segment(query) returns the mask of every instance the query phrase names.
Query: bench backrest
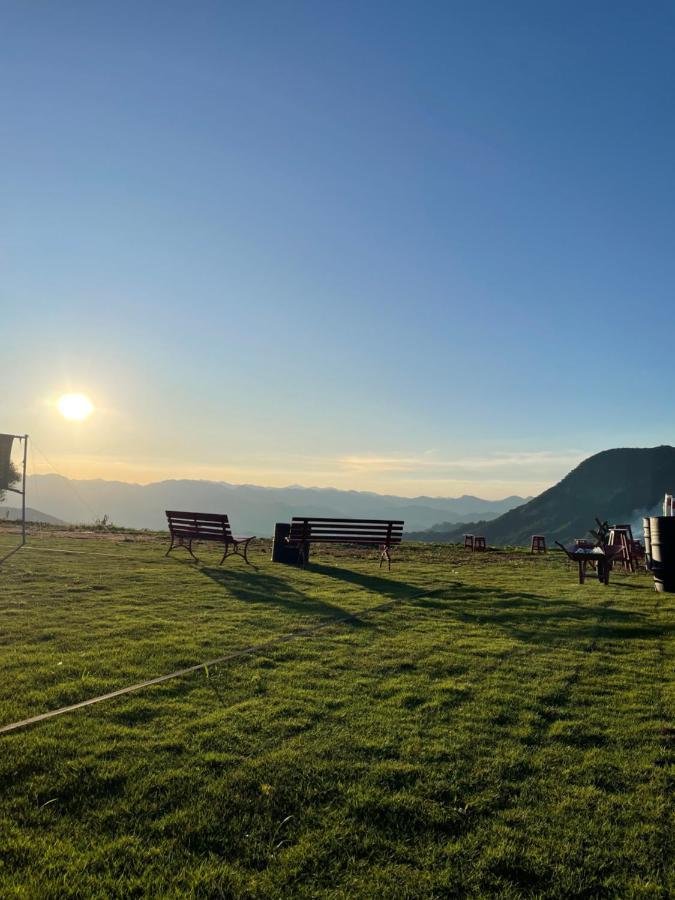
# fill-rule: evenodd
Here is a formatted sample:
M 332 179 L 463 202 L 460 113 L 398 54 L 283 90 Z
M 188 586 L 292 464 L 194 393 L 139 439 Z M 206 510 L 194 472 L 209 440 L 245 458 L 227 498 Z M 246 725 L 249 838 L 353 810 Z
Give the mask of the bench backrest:
M 401 543 L 404 522 L 399 520 L 359 519 L 308 517 L 292 517 L 289 542 L 295 543 L 308 541 L 338 543 L 377 544 L 392 545 Z
M 204 513 L 166 510 L 166 512 L 170 533 L 175 536 L 202 540 L 210 540 L 219 542 L 232 541 L 232 535 L 227 514 Z

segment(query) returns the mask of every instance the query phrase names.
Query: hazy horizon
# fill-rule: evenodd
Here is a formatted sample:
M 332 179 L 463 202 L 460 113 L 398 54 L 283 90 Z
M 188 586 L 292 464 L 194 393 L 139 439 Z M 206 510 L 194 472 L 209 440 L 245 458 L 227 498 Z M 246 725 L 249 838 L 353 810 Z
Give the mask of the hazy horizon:
M 295 489 L 313 491 L 334 491 L 364 493 L 371 493 L 381 496 L 394 496 L 404 499 L 417 499 L 422 498 L 440 500 L 461 499 L 468 497 L 495 502 L 508 499 L 515 496 L 525 499 L 530 495 L 517 493 L 494 497 L 482 497 L 476 494 L 468 493 L 452 496 L 447 495 L 415 494 L 411 495 L 399 494 L 387 491 L 372 491 L 367 489 L 341 488 L 334 485 L 324 485 L 293 483 L 286 483 L 277 485 L 265 484 L 254 482 L 236 482 L 215 478 L 211 479 L 182 477 L 177 476 L 147 481 L 125 480 L 100 476 L 95 476 L 88 478 L 67 476 L 62 473 L 49 470 L 42 472 L 29 472 L 27 477 L 38 476 L 53 476 L 65 478 L 70 481 L 101 481 L 141 487 L 173 481 L 181 482 L 188 481 L 198 481 L 226 485 L 232 487 L 251 487 L 266 490 L 286 490 Z M 4 500 L 4 505 L 11 505 L 11 492 Z
M 323 461 L 314 460 L 305 468 L 289 466 L 286 471 L 270 457 L 269 465 L 246 469 L 222 466 L 156 465 L 145 468 L 122 461 L 108 461 L 103 457 L 84 459 L 72 456 L 63 460 L 45 456 L 42 447 L 29 440 L 29 474 L 58 474 L 73 480 L 101 479 L 126 483 L 147 484 L 165 480 L 202 480 L 280 488 L 296 485 L 324 489 L 367 491 L 404 497 L 426 496 L 443 498 L 470 495 L 496 501 L 509 496 L 534 496 L 556 483 L 589 454 L 574 452 L 567 454 L 519 454 L 457 460 L 443 460 L 429 453 L 419 459 L 390 457 L 385 459 L 370 457 Z M 541 476 L 536 480 L 532 478 L 533 471 Z

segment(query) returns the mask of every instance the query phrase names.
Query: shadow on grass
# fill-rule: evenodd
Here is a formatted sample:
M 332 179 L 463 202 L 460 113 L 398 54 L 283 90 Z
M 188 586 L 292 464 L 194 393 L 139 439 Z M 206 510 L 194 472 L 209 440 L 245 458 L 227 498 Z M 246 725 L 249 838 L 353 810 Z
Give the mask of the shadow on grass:
M 352 615 L 355 610 L 348 610 L 320 597 L 310 596 L 298 590 L 281 577 L 274 576 L 256 571 L 225 569 L 207 566 L 202 566 L 197 569 L 217 584 L 223 587 L 237 599 L 242 602 L 275 606 L 288 612 L 319 616 L 324 619 L 336 619 Z M 353 619 L 345 623 L 358 627 L 367 627 L 367 622 Z
M 0 564 L 4 563 L 4 562 L 17 553 L 25 546 L 25 544 L 21 544 L 15 547 L 8 552 L 4 555 L 0 557 Z
M 305 570 L 355 585 L 388 598 L 398 598 L 420 591 L 420 586 L 394 580 L 390 578 L 384 578 L 378 575 L 370 575 L 337 566 L 328 566 L 316 563 L 310 563 Z
M 642 584 L 638 584 L 629 582 L 614 581 L 610 581 L 611 588 L 616 588 L 636 590 L 646 590 L 651 593 L 653 590 L 653 585 L 646 586 Z
M 521 593 L 495 588 L 486 588 L 455 582 L 448 590 L 449 596 L 445 599 L 437 597 L 423 598 L 413 601 L 415 605 L 424 608 L 443 610 L 449 615 L 468 624 L 497 628 L 520 640 L 532 642 L 555 643 L 565 640 L 656 640 L 675 631 L 671 625 L 658 625 L 650 621 L 648 615 L 639 611 L 616 609 L 609 606 L 546 597 L 530 593 Z
M 454 581 L 443 589 L 445 596 L 434 595 L 410 600 L 411 605 L 439 613 L 478 628 L 497 629 L 520 641 L 549 644 L 569 640 L 623 641 L 628 640 L 656 640 L 674 631 L 673 626 L 653 624 L 645 612 L 617 609 L 607 605 L 547 597 L 533 593 L 508 591 L 500 588 L 469 585 Z M 248 569 L 229 569 L 200 565 L 197 569 L 240 601 L 253 604 L 274 606 L 287 612 L 318 616 L 323 619 L 336 619 L 355 613 L 319 596 L 312 596 L 297 589 L 284 578 Z M 384 600 L 403 598 L 420 590 L 419 586 L 376 575 L 371 575 L 339 567 L 312 563 L 305 571 L 351 584 L 378 595 Z M 355 627 L 372 627 L 367 620 L 352 619 L 348 622 Z

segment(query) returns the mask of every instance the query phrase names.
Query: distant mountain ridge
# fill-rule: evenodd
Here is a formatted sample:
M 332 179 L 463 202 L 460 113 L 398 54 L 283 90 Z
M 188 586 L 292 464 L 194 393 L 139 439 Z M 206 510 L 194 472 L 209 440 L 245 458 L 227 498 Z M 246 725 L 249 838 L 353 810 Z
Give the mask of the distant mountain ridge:
M 612 523 L 630 523 L 636 533 L 641 535 L 643 515 L 658 514 L 665 492 L 675 493 L 675 448 L 667 445 L 650 448 L 620 448 L 604 451 L 587 458 L 558 483 L 533 499 L 492 520 L 466 521 L 444 530 L 433 529 L 407 534 L 408 539 L 432 541 L 459 541 L 465 532 L 484 534 L 489 543 L 497 545 L 528 545 L 533 534 L 544 534 L 549 544 L 556 540 L 564 543 L 586 535 L 597 516 Z
M 272 535 L 276 521 L 289 521 L 291 516 L 304 514 L 320 516 L 392 518 L 404 519 L 407 528 L 414 530 L 429 528 L 440 521 L 455 522 L 474 516 L 490 519 L 523 502 L 523 498 L 513 497 L 492 501 L 467 495 L 459 498 L 406 498 L 369 492 L 345 491 L 329 488 L 284 487 L 274 488 L 194 480 L 170 480 L 144 485 L 102 480 L 71 480 L 59 475 L 33 475 L 28 478 L 27 490 L 30 503 L 69 523 L 90 523 L 107 514 L 115 525 L 142 528 L 162 529 L 166 527 L 164 511 L 169 508 L 207 512 L 227 512 L 236 530 L 267 536 Z

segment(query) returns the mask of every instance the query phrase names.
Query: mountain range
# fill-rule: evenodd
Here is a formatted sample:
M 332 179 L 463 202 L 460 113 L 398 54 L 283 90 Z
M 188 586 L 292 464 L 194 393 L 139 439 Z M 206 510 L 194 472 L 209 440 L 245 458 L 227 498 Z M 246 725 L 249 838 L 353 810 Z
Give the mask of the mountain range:
M 533 499 L 513 496 L 495 502 L 467 495 L 458 498 L 402 497 L 365 492 L 295 486 L 276 488 L 192 480 L 170 480 L 145 485 L 103 480 L 72 480 L 59 475 L 33 475 L 28 477 L 28 495 L 31 504 L 30 517 L 42 521 L 60 520 L 67 523 L 92 523 L 106 515 L 115 525 L 155 529 L 165 529 L 165 508 L 228 513 L 236 530 L 269 537 L 276 521 L 288 521 L 294 515 L 389 518 L 404 519 L 407 539 L 429 541 L 459 541 L 465 532 L 482 534 L 494 545 L 528 545 L 532 534 L 544 534 L 550 545 L 555 539 L 564 542 L 586 535 L 597 517 L 612 522 L 631 522 L 635 533 L 641 534 L 642 516 L 659 512 L 665 492 L 675 493 L 675 447 L 666 445 L 650 448 L 616 448 L 590 456 L 555 485 Z M 14 508 L 0 504 L 0 518 L 14 518 Z
M 675 493 L 675 447 L 664 445 L 652 448 L 620 448 L 604 451 L 587 458 L 557 484 L 531 500 L 491 520 L 466 521 L 460 525 L 438 526 L 428 530 L 407 534 L 408 539 L 432 541 L 460 541 L 464 533 L 484 534 L 489 543 L 496 545 L 528 545 L 533 534 L 543 534 L 550 545 L 555 539 L 563 543 L 586 536 L 590 528 L 595 527 L 595 517 L 614 523 L 631 523 L 635 537 L 642 536 L 642 516 L 660 514 L 664 493 Z
M 92 523 L 106 515 L 116 525 L 139 528 L 162 529 L 166 527 L 165 509 L 173 509 L 206 512 L 227 512 L 236 531 L 268 536 L 272 534 L 276 521 L 288 521 L 294 515 L 389 518 L 403 519 L 407 530 L 426 530 L 440 521 L 454 523 L 474 518 L 489 520 L 524 502 L 524 498 L 515 496 L 493 501 L 470 496 L 456 498 L 402 497 L 365 492 L 293 486 L 276 488 L 192 480 L 170 480 L 144 485 L 98 479 L 92 480 L 72 480 L 56 474 L 28 476 L 27 492 L 31 505 L 67 523 Z

